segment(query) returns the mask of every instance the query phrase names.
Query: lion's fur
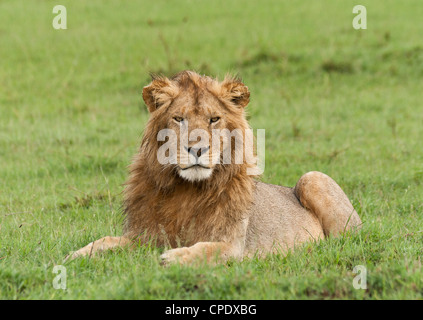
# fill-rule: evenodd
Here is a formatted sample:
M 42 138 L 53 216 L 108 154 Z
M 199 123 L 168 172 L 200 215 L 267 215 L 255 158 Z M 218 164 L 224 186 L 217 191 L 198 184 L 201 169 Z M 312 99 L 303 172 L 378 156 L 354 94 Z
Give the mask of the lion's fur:
M 239 98 L 243 94 L 236 91 L 234 95 L 232 89 L 241 83 L 239 79 L 228 77 L 221 83 L 209 77 L 202 77 L 193 72 L 184 72 L 177 75 L 170 80 L 162 77 L 153 77 L 153 88 L 145 89 L 143 93 L 144 99 L 148 102 L 150 90 L 157 90 L 156 100 L 151 102 L 156 110 L 150 109 L 152 113 L 149 121 L 146 126 L 139 153 L 135 157 L 130 167 L 130 175 L 124 192 L 125 196 L 124 202 L 126 218 L 124 230 L 124 234 L 130 237 L 142 236 L 156 238 L 159 244 L 182 245 L 192 245 L 200 241 L 206 241 L 221 240 L 233 233 L 233 228 L 242 218 L 252 201 L 253 187 L 253 177 L 248 175 L 246 171 L 249 166 L 247 163 L 226 165 L 217 167 L 211 179 L 194 183 L 187 182 L 175 174 L 173 167 L 164 167 L 157 161 L 156 157 L 159 146 L 156 140 L 157 134 L 160 130 L 166 127 L 166 111 L 173 98 L 179 94 L 192 95 L 196 101 L 200 92 L 205 91 L 218 99 L 223 108 L 227 109 L 227 122 L 229 130 L 237 128 L 244 130 L 249 128 L 243 109 L 236 105 L 231 100 Z M 242 97 L 248 99 L 249 94 L 246 90 L 247 97 Z
M 173 125 L 171 114 L 178 112 L 195 120 L 194 125 L 210 131 L 210 127 L 202 119 L 217 112 L 223 116 L 218 124 L 230 130 L 239 129 L 244 131 L 249 128 L 245 115 L 244 107 L 249 103 L 249 90 L 238 78 L 226 77 L 222 82 L 190 71 L 184 71 L 169 79 L 162 76 L 154 76 L 152 83 L 143 88 L 143 98 L 151 114 L 145 130 L 141 145 L 130 166 L 130 173 L 124 192 L 124 210 L 125 216 L 124 233 L 122 237 L 106 237 L 90 244 L 75 253 L 73 257 L 129 244 L 135 239 L 141 244 L 152 239 L 156 245 L 173 247 L 161 256 L 165 264 L 177 261 L 187 263 L 205 255 L 209 262 L 215 255 L 223 260 L 279 250 L 285 251 L 293 248 L 306 241 L 317 240 L 330 235 L 337 235 L 346 230 L 359 228 L 361 221 L 344 192 L 331 178 L 321 172 L 310 172 L 301 177 L 294 189 L 259 182 L 246 171 L 252 166 L 248 163 L 215 165 L 211 177 L 200 181 L 186 181 L 178 174 L 175 165 L 161 165 L 157 159 L 157 151 L 161 144 L 156 140 L 159 131 Z

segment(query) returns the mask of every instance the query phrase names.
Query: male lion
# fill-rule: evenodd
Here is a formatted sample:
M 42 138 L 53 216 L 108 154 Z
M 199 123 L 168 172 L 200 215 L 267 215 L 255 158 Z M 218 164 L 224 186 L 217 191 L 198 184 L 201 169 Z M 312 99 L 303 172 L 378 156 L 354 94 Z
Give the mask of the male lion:
M 320 239 L 330 235 L 336 236 L 344 231 L 360 228 L 361 220 L 346 195 L 334 180 L 321 172 L 310 172 L 302 176 L 294 188 L 283 187 L 260 182 L 247 172 L 252 165 L 244 161 L 240 163 L 220 163 L 214 160 L 222 158 L 224 149 L 218 153 L 210 150 L 211 138 L 199 146 L 195 140 L 177 148 L 176 162 L 161 164 L 157 155 L 160 149 L 166 142 L 157 136 L 162 129 L 171 129 L 179 136 L 184 132 L 190 133 L 195 129 L 201 129 L 212 136 L 213 129 L 244 130 L 250 129 L 243 109 L 249 104 L 249 89 L 237 78 L 227 77 L 221 82 L 206 76 L 201 76 L 191 71 L 184 71 L 169 79 L 165 77 L 153 77 L 152 82 L 143 89 L 143 98 L 151 115 L 146 126 L 140 149 L 130 167 L 130 175 L 124 191 L 124 204 L 125 212 L 124 235 L 120 237 L 106 237 L 91 243 L 74 253 L 71 257 L 90 255 L 103 250 L 153 241 L 157 246 L 172 247 L 161 255 L 163 263 L 190 263 L 195 260 L 211 262 L 224 261 L 230 258 L 238 259 L 256 254 L 260 255 L 278 251 L 285 252 L 306 241 Z M 235 154 L 234 146 L 230 144 L 231 155 Z

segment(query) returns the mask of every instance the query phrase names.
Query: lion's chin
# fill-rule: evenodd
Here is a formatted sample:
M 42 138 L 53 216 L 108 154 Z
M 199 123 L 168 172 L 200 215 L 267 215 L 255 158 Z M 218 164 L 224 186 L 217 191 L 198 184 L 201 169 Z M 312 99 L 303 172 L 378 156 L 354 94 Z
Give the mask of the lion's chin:
M 183 170 L 179 170 L 179 174 L 182 178 L 191 182 L 200 181 L 208 179 L 212 175 L 213 169 L 211 168 L 205 168 L 197 166 Z

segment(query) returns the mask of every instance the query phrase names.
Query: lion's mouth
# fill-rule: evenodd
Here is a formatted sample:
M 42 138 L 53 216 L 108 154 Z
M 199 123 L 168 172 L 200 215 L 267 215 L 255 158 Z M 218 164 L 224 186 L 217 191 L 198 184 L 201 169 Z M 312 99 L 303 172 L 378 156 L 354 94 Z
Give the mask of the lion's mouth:
M 181 168 L 181 170 L 185 170 L 193 168 L 197 168 L 212 169 L 209 167 L 205 166 L 201 164 L 196 164 L 183 168 Z
M 179 176 L 186 180 L 191 181 L 191 182 L 205 180 L 211 177 L 213 170 L 213 168 L 208 167 L 198 163 L 184 168 L 180 167 L 179 174 Z M 192 170 L 187 170 L 190 169 Z

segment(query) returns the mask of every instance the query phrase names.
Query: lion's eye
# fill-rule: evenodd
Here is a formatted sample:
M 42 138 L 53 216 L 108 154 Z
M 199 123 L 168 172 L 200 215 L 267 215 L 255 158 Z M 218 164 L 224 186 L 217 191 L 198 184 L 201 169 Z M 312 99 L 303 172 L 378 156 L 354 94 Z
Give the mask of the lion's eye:
M 214 123 L 220 120 L 220 117 L 214 117 L 210 119 L 210 123 Z
M 181 117 L 174 117 L 173 119 L 178 122 L 182 122 L 184 119 Z

